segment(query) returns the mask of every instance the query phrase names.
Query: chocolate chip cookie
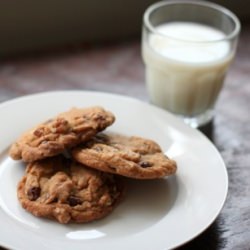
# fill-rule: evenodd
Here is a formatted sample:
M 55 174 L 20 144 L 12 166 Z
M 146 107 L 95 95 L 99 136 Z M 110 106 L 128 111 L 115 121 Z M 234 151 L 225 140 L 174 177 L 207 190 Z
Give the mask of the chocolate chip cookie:
M 139 137 L 134 136 L 130 137 L 114 134 L 107 135 L 100 133 L 86 143 L 73 149 L 72 152 L 73 157 L 78 161 L 92 168 L 107 172 L 125 176 L 138 179 L 151 179 L 158 178 L 174 174 L 177 168 L 175 161 L 170 159 L 165 155 L 163 153 L 159 145 L 153 141 Z
M 58 116 L 39 125 L 22 135 L 11 147 L 9 153 L 12 158 L 19 161 L 21 159 L 26 162 L 30 162 L 52 156 L 56 155 L 80 143 L 88 140 L 97 133 L 103 130 L 114 122 L 115 118 L 113 114 L 100 107 L 93 107 L 84 109 L 74 108 L 67 112 L 59 114 Z
M 39 217 L 44 217 L 57 220 L 61 223 L 65 223 L 74 222 L 79 223 L 88 222 L 99 219 L 109 214 L 114 208 L 120 200 L 124 191 L 119 179 L 114 175 L 101 172 L 94 169 L 88 168 L 80 164 L 60 156 L 56 156 L 27 164 L 26 173 L 18 185 L 18 198 L 24 209 Z

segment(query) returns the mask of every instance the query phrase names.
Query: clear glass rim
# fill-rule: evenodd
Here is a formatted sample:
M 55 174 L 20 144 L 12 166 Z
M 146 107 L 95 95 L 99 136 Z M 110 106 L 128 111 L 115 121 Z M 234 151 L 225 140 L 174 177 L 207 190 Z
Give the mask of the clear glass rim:
M 143 18 L 144 24 L 151 32 L 159 35 L 166 38 L 182 42 L 194 43 L 198 44 L 207 43 L 213 43 L 225 41 L 230 40 L 234 38 L 239 34 L 241 27 L 241 26 L 240 22 L 238 18 L 233 12 L 226 8 L 220 5 L 214 3 L 208 2 L 199 2 L 196 0 L 173 0 L 169 1 L 163 1 L 155 3 L 148 7 L 145 12 Z M 203 41 L 195 41 L 176 38 L 169 36 L 168 36 L 157 31 L 151 23 L 150 20 L 150 14 L 157 9 L 164 6 L 177 5 L 179 4 L 194 5 L 206 7 L 216 10 L 229 17 L 234 22 L 235 26 L 234 30 L 231 33 L 220 39 L 211 40 Z

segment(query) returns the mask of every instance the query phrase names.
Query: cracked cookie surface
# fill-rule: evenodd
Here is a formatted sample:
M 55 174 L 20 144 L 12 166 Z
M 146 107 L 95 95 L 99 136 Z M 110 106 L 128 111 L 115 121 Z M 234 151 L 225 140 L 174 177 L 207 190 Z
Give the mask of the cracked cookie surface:
M 66 112 L 60 114 L 54 118 L 47 121 L 26 132 L 14 143 L 12 145 L 9 152 L 10 156 L 15 160 L 22 160 L 26 162 L 30 162 L 52 156 L 62 153 L 63 151 L 88 140 L 97 133 L 103 130 L 114 122 L 115 118 L 112 113 L 107 111 L 100 107 L 80 108 L 73 108 Z
M 73 157 L 78 161 L 92 168 L 98 169 L 102 171 L 116 174 L 138 179 L 153 179 L 171 175 L 175 173 L 177 168 L 175 161 L 170 159 L 164 155 L 159 145 L 154 141 L 134 136 L 130 137 L 114 134 L 108 134 L 108 135 L 100 133 L 93 138 L 88 142 L 77 147 L 72 150 Z
M 56 156 L 28 164 L 26 168 L 26 174 L 21 180 L 18 185 L 17 195 L 22 207 L 34 215 L 40 217 L 55 219 L 61 223 L 67 223 L 72 222 L 81 223 L 88 222 L 102 218 L 110 213 L 121 199 L 123 195 L 124 189 L 119 179 L 114 175 L 105 173 L 86 167 L 79 163 L 72 161 L 61 156 Z

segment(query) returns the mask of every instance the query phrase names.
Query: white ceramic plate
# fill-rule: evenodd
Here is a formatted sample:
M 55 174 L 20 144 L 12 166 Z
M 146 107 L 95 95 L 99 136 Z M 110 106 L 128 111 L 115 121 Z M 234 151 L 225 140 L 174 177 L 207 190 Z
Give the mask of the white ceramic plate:
M 226 197 L 228 186 L 227 172 L 221 156 L 211 142 L 198 131 L 189 127 L 167 112 L 132 98 L 116 95 L 95 92 L 73 91 L 38 94 L 20 98 L 0 104 L 0 129 L 1 133 L 0 146 L 0 244 L 8 248 L 24 250 L 64 249 L 85 250 L 125 250 L 129 249 L 152 250 L 161 250 L 177 247 L 192 239 L 206 229 L 215 219 L 222 208 Z M 21 133 L 34 125 L 74 106 L 82 107 L 100 105 L 113 112 L 116 117 L 116 121 L 108 130 L 129 135 L 137 135 L 156 140 L 161 146 L 166 154 L 177 161 L 178 169 L 176 176 L 160 180 L 148 181 L 129 181 L 127 194 L 124 201 L 116 208 L 114 212 L 104 219 L 91 223 L 79 225 L 62 225 L 46 219 L 37 218 L 22 209 L 16 198 L 16 186 L 24 171 L 24 165 L 20 162 L 16 162 L 10 159 L 7 154 L 8 147 Z

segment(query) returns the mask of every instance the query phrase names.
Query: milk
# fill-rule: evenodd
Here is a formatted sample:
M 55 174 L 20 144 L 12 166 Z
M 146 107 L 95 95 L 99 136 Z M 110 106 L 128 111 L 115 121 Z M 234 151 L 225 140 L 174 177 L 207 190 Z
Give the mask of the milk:
M 143 38 L 143 57 L 146 67 L 146 82 L 151 101 L 155 104 L 172 112 L 186 116 L 192 117 L 203 113 L 212 108 L 222 87 L 226 71 L 233 57 L 230 48 L 229 42 L 222 40 L 226 35 L 218 30 L 204 25 L 185 22 L 172 22 L 156 27 L 156 33 L 150 34 L 148 38 Z

